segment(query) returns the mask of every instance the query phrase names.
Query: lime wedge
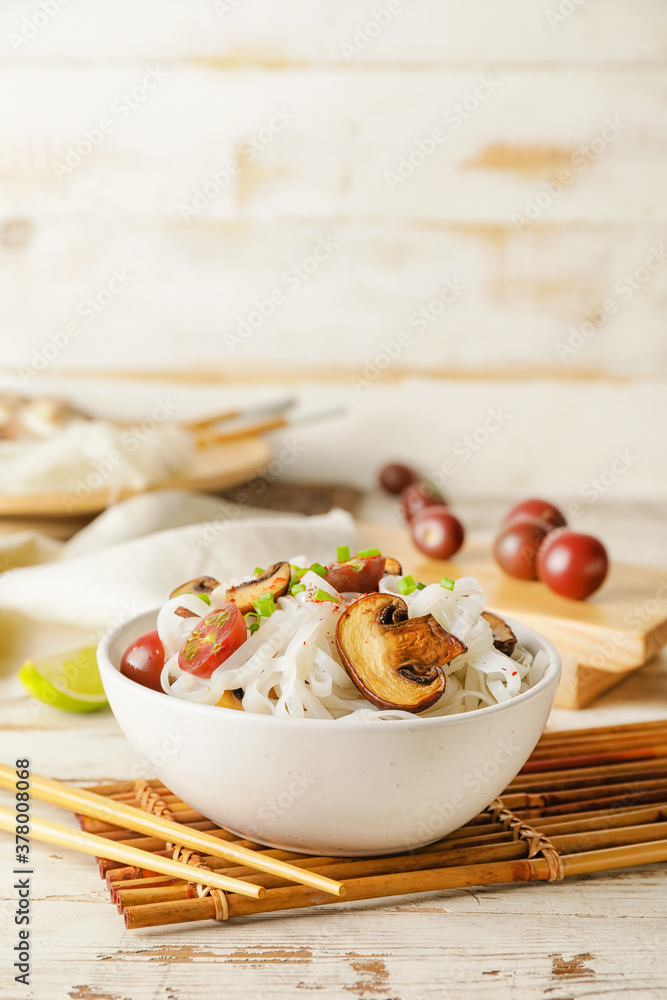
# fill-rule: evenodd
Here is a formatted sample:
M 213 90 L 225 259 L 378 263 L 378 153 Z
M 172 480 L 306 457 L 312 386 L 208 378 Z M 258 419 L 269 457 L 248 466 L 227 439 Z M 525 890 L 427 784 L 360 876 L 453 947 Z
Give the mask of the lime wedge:
M 107 706 L 107 701 L 98 671 L 95 646 L 90 646 L 71 651 L 35 661 L 29 660 L 24 663 L 19 672 L 19 678 L 30 695 L 43 702 L 64 710 L 78 713 L 95 711 Z

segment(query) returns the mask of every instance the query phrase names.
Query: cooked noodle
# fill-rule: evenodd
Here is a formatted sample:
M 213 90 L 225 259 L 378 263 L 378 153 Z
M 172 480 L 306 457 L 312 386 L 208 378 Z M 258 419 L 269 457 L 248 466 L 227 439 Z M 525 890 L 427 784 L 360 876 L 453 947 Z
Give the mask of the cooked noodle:
M 542 677 L 549 660 L 544 650 L 534 656 L 518 643 L 511 658 L 495 648 L 490 624 L 480 616 L 485 606 L 484 592 L 474 577 L 457 579 L 451 591 L 435 583 L 401 598 L 406 602 L 410 619 L 431 613 L 441 626 L 465 643 L 468 649 L 445 666 L 447 681 L 444 695 L 420 716 L 399 710 L 381 710 L 372 705 L 355 686 L 343 666 L 335 644 L 336 625 L 345 608 L 360 594 L 338 594 L 330 584 L 311 571 L 301 578 L 306 590 L 294 596 L 278 598 L 276 611 L 268 618 L 261 618 L 258 630 L 205 679 L 179 669 L 178 652 L 192 631 L 207 613 L 224 603 L 226 590 L 224 584 L 211 594 L 211 608 L 194 595 L 182 595 L 167 602 L 158 616 L 158 630 L 168 656 L 161 677 L 165 693 L 189 701 L 215 706 L 227 691 L 244 689 L 242 703 L 244 711 L 280 717 L 335 720 L 353 714 L 360 720 L 411 719 L 452 715 L 506 702 L 535 685 Z M 397 577 L 384 576 L 379 591 L 398 595 Z M 328 592 L 336 601 L 315 600 L 317 589 Z M 177 607 L 185 607 L 197 616 L 184 618 L 175 614 Z

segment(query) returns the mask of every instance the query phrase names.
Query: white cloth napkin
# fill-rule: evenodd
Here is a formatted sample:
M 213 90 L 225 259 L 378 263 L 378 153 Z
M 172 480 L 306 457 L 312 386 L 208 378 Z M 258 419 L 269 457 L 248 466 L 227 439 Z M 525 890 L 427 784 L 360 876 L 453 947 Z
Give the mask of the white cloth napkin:
M 0 644 L 6 647 L 0 658 L 10 670 L 19 666 L 21 656 L 36 655 L 32 650 L 59 652 L 63 635 L 77 634 L 91 641 L 108 628 L 163 603 L 171 590 L 187 580 L 206 574 L 221 579 L 249 574 L 256 568 L 301 554 L 321 562 L 332 561 L 337 545 L 354 545 L 355 529 L 353 518 L 342 509 L 314 517 L 242 510 L 221 499 L 167 490 L 164 494 L 154 493 L 120 503 L 103 514 L 69 543 L 48 545 L 44 553 L 51 561 L 9 570 L 0 575 Z M 63 649 L 73 644 L 69 638 Z

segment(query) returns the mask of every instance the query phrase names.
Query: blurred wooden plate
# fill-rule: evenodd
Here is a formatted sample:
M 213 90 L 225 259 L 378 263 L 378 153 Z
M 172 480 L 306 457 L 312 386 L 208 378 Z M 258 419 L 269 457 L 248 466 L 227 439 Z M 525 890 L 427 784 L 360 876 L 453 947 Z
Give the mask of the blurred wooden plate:
M 239 440 L 195 450 L 190 471 L 187 476 L 154 484 L 148 489 L 182 489 L 212 492 L 229 488 L 244 482 L 260 471 L 269 462 L 271 453 L 269 444 L 261 437 L 249 436 Z M 107 489 L 100 489 L 78 499 L 75 507 L 71 501 L 72 493 L 62 492 L 47 494 L 22 495 L 0 494 L 0 516 L 41 517 L 67 518 L 99 513 L 112 503 L 146 491 L 124 490 L 117 494 Z

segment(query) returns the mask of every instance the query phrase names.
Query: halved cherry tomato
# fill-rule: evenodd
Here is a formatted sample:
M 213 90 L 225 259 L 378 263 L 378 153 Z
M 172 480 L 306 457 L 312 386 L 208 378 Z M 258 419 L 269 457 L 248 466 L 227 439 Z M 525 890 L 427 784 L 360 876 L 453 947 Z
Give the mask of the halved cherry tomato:
M 153 630 L 137 638 L 125 651 L 121 661 L 120 672 L 125 676 L 134 681 L 155 691 L 162 692 L 160 677 L 165 661 L 164 647 L 157 631 Z
M 237 605 L 230 602 L 206 615 L 195 628 L 184 644 L 179 654 L 179 666 L 182 670 L 204 678 L 210 677 L 215 669 L 246 641 L 247 631 L 245 620 Z
M 378 591 L 379 583 L 385 573 L 385 557 L 355 557 L 344 562 L 334 563 L 327 565 L 325 580 L 340 593 L 348 592 L 369 593 Z

